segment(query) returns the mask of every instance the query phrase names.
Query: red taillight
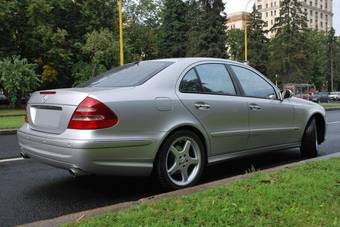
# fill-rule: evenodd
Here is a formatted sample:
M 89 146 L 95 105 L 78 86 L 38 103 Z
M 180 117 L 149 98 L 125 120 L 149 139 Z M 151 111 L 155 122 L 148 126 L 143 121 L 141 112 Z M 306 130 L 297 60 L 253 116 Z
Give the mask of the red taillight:
M 81 129 L 85 130 L 90 129 L 98 129 L 112 127 L 118 123 L 118 119 L 114 112 L 105 105 L 97 100 L 93 98 L 87 97 L 81 102 L 73 114 L 68 126 L 68 128 L 73 129 Z

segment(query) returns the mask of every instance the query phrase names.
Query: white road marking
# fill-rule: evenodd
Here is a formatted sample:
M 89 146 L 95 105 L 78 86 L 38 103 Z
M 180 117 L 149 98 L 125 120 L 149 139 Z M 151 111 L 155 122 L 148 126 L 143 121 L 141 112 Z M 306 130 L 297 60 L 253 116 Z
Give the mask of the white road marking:
M 327 122 L 327 124 L 340 124 L 340 121 L 335 121 L 333 122 Z
M 14 158 L 4 159 L 0 159 L 0 163 L 3 163 L 16 161 L 25 160 L 24 158 L 20 157 L 18 158 Z

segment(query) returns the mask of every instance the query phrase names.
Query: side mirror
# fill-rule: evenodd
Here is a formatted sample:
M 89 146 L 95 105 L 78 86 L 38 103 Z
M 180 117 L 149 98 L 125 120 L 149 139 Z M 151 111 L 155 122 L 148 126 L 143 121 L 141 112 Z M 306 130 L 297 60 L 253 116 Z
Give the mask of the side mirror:
M 285 89 L 282 93 L 282 100 L 291 98 L 292 96 L 293 98 L 293 94 L 294 95 L 292 91 L 288 89 Z

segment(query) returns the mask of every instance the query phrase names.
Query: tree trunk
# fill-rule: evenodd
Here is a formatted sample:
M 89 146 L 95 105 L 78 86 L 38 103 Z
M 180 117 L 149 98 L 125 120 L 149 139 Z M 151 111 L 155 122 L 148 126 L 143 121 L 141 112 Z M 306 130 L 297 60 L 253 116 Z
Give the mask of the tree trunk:
M 94 63 L 92 67 L 92 71 L 91 76 L 92 78 L 96 76 L 96 69 L 97 63 Z
M 22 95 L 20 91 L 18 91 L 16 95 L 15 108 L 20 108 L 21 107 Z

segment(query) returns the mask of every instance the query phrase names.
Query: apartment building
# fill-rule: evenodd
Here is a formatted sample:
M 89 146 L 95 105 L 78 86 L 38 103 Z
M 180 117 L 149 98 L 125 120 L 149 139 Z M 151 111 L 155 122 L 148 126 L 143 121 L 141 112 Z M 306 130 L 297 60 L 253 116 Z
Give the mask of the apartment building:
M 333 24 L 333 0 L 299 0 L 302 4 L 302 8 L 305 13 L 307 17 L 307 27 L 312 28 L 322 31 L 329 31 Z M 255 5 L 262 15 L 262 19 L 266 22 L 268 31 L 275 23 L 275 18 L 279 17 L 280 13 L 280 0 L 255 0 Z M 275 34 L 269 32 L 268 36 L 271 37 Z
M 226 22 L 227 30 L 234 29 L 240 29 L 243 30 L 245 26 L 247 22 L 248 24 L 249 18 L 249 14 L 251 13 L 243 11 L 239 11 L 234 13 L 228 14 L 228 17 Z

